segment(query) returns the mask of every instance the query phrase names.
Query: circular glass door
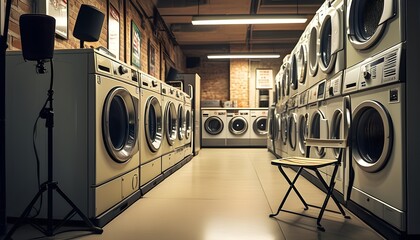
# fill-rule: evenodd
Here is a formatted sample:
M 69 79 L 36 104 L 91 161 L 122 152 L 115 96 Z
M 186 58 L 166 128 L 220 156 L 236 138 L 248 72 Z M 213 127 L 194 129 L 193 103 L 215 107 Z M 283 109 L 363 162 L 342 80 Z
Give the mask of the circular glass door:
M 297 63 L 297 74 L 298 82 L 302 84 L 305 84 L 306 80 L 307 64 L 307 50 L 306 43 L 305 45 L 304 43 L 300 45 L 299 50 L 297 53 L 296 57 Z
M 179 105 L 178 108 L 178 138 L 179 140 L 183 140 L 185 136 L 186 126 L 185 116 L 184 109 L 182 105 Z
M 185 119 L 186 125 L 185 123 L 186 128 L 185 133 L 185 137 L 186 139 L 190 139 L 192 130 L 192 117 L 191 110 L 187 109 L 185 112 Z
M 334 63 L 335 63 L 335 59 L 336 55 L 332 52 L 332 24 L 330 15 L 327 15 L 324 20 L 322 26 L 320 30 L 320 45 L 319 49 L 320 55 L 320 63 L 323 71 L 327 73 L 331 71 Z
M 166 137 L 168 144 L 172 146 L 177 136 L 177 119 L 178 121 L 175 104 L 173 102 L 169 102 L 166 107 L 165 112 L 165 127 Z
M 395 4 L 395 0 L 353 0 L 349 3 L 347 19 L 348 25 L 348 37 L 353 47 L 360 50 L 367 49 L 369 48 L 379 40 L 385 29 L 386 25 L 386 21 L 396 15 L 394 4 Z
M 162 112 L 161 105 L 159 101 L 156 97 L 152 96 L 146 101 L 145 120 L 145 124 L 146 140 L 150 149 L 154 152 L 158 151 L 161 145 L 162 141 L 163 132 L 162 123 Z
M 328 126 L 324 126 L 327 125 L 327 120 L 324 115 L 321 111 L 317 110 L 313 114 L 311 118 L 310 125 L 310 138 L 319 138 L 317 139 L 323 138 L 327 139 L 328 137 Z M 317 157 L 321 157 L 321 158 L 325 156 L 325 148 L 321 147 L 315 147 Z
M 216 116 L 212 116 L 207 119 L 206 120 L 204 124 L 205 128 L 205 130 L 208 134 L 215 135 L 221 133 L 224 127 L 223 121 L 220 118 Z
M 280 137 L 281 135 L 281 140 L 284 146 L 285 145 L 287 144 L 288 128 L 288 121 L 287 116 L 283 115 L 282 117 L 281 115 L 281 121 L 280 119 L 281 123 L 280 124 L 281 128 Z
M 238 116 L 237 117 L 233 117 L 229 122 L 229 130 L 232 134 L 236 135 L 240 135 L 244 134 L 247 130 L 248 128 L 248 124 L 245 118 Z
M 108 92 L 103 109 L 102 120 L 102 128 L 104 140 L 104 143 L 109 154 L 113 160 L 119 163 L 123 163 L 129 161 L 131 158 L 138 150 L 136 146 L 138 135 L 138 122 L 137 103 L 126 89 L 122 87 L 117 87 Z
M 292 113 L 288 121 L 288 139 L 289 145 L 293 151 L 294 149 L 295 151 L 297 144 L 297 117 L 295 113 Z
M 261 116 L 256 119 L 253 124 L 253 130 L 255 134 L 261 136 L 267 134 L 267 129 L 266 131 L 267 123 L 267 117 Z
M 291 59 L 290 70 L 290 88 L 294 90 L 297 90 L 298 88 L 298 74 L 297 59 L 295 54 L 292 54 Z
M 381 170 L 386 164 L 389 158 L 392 149 L 393 139 L 393 132 L 391 119 L 386 109 L 378 102 L 368 100 L 370 101 L 365 101 L 358 105 L 353 112 L 352 131 L 352 150 L 353 158 L 358 165 L 364 170 L 368 172 L 376 172 Z
M 298 125 L 298 140 L 299 150 L 301 154 L 305 154 L 306 152 L 306 146 L 305 142 L 307 137 L 308 137 L 308 114 L 303 114 L 299 116 Z
M 344 136 L 340 136 L 342 135 L 341 129 L 344 127 L 342 123 L 343 117 L 343 113 L 341 109 L 336 109 L 333 114 L 333 116 L 331 120 L 330 131 L 330 138 L 333 139 L 340 139 Z M 333 150 L 334 156 L 337 160 L 342 150 L 341 148 L 334 148 Z
M 318 66 L 318 51 L 319 47 L 318 40 L 318 25 L 313 25 L 311 28 L 309 36 L 309 44 L 308 48 L 309 56 L 309 68 L 311 76 L 315 76 L 317 74 Z

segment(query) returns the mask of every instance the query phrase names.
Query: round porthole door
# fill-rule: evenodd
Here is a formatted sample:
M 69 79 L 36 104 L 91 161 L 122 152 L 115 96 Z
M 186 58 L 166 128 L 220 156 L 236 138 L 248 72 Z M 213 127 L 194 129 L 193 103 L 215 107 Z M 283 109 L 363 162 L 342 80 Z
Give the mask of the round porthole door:
M 177 137 L 177 129 L 178 119 L 175 105 L 173 102 L 169 102 L 166 106 L 165 111 L 165 133 L 167 141 L 170 146 L 172 146 Z
M 163 130 L 162 125 L 162 110 L 161 105 L 159 101 L 156 97 L 152 96 L 148 98 L 146 103 L 145 114 L 144 119 L 145 117 L 145 123 L 146 141 L 151 151 L 154 152 L 158 151 L 162 143 Z
M 307 57 L 307 47 L 305 43 L 301 44 L 297 53 L 296 52 L 297 70 L 297 79 L 299 83 L 304 84 L 306 83 L 307 65 L 308 64 Z
M 207 118 L 204 124 L 205 128 L 205 130 L 208 134 L 215 135 L 220 134 L 222 131 L 224 127 L 223 121 L 218 117 L 216 116 L 210 116 L 212 117 Z
M 229 122 L 229 131 L 234 135 L 241 135 L 245 133 L 247 131 L 248 127 L 248 123 L 244 117 L 236 116 L 237 117 L 233 117 Z
M 393 134 L 392 121 L 386 109 L 378 102 L 369 100 L 363 102 L 355 108 L 353 112 L 352 129 L 351 133 L 352 135 L 352 154 L 355 161 L 362 169 L 368 172 L 376 172 L 381 170 L 386 165 L 391 153 L 393 141 Z
M 185 136 L 185 133 L 186 129 L 185 130 L 186 125 L 184 107 L 181 105 L 179 105 L 178 108 L 178 138 L 179 140 L 183 140 Z
M 360 50 L 366 50 L 379 41 L 386 27 L 387 21 L 396 15 L 396 0 L 352 0 L 348 2 L 347 13 L 347 37 L 354 48 Z
M 190 109 L 187 109 L 185 112 L 185 124 L 186 122 L 185 127 L 186 127 L 185 132 L 185 137 L 188 141 L 191 137 L 192 129 L 192 114 Z
M 267 133 L 267 117 L 261 116 L 256 119 L 253 124 L 253 130 L 256 135 L 261 136 L 266 135 Z
M 341 139 L 344 137 L 343 134 L 343 127 L 344 129 L 343 122 L 343 113 L 341 109 L 336 109 L 333 114 L 331 121 L 330 128 L 330 138 L 333 139 Z M 334 156 L 337 160 L 339 156 L 342 150 L 343 149 L 338 148 L 334 148 L 333 150 Z
M 129 161 L 134 154 L 139 150 L 136 147 L 138 135 L 138 122 L 137 103 L 126 89 L 122 87 L 116 87 L 109 92 L 106 98 L 103 109 L 102 120 L 102 127 L 104 143 L 109 154 L 113 160 L 119 163 L 123 163 Z
M 318 61 L 319 43 L 318 36 L 319 28 L 318 24 L 314 24 L 310 29 L 309 35 L 308 54 L 309 55 L 308 59 L 309 71 L 311 76 L 315 76 L 317 74 L 318 68 Z M 315 21 L 317 21 L 317 17 L 315 15 L 316 19 Z
M 299 116 L 298 125 L 298 142 L 299 150 L 301 154 L 305 154 L 306 152 L 306 144 L 305 142 L 308 136 L 308 114 L 303 114 Z
M 312 115 L 310 123 L 310 138 L 324 139 L 328 139 L 328 133 L 329 129 L 328 126 L 328 122 L 324 115 L 321 111 L 317 110 Z M 317 156 L 322 158 L 323 157 L 324 157 L 326 153 L 326 149 L 322 147 L 315 147 L 316 153 Z
M 295 150 L 297 145 L 297 115 L 294 113 L 292 113 L 289 118 L 288 121 L 288 139 L 289 145 L 292 150 Z

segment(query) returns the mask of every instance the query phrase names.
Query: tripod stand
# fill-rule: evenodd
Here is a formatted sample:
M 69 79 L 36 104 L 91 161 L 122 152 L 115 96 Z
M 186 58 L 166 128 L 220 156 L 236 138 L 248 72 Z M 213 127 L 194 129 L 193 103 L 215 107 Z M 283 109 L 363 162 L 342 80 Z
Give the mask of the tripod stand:
M 53 132 L 54 122 L 53 99 L 53 62 L 50 58 L 51 72 L 51 78 L 50 87 L 48 91 L 48 98 L 40 113 L 40 118 L 47 120 L 45 125 L 48 130 L 47 136 L 48 140 L 48 147 L 47 151 L 48 161 L 48 179 L 46 182 L 42 183 L 37 193 L 19 218 L 17 222 L 6 235 L 5 239 L 11 239 L 11 237 L 18 228 L 27 222 L 31 223 L 34 227 L 46 236 L 53 236 L 56 230 L 62 226 L 77 213 L 88 227 L 87 229 L 81 229 L 81 231 L 89 231 L 96 234 L 102 234 L 103 229 L 95 226 L 90 220 L 71 200 L 59 187 L 57 182 L 53 181 Z M 32 222 L 28 217 L 32 209 L 36 203 L 42 196 L 47 191 L 47 226 L 44 228 Z M 66 202 L 72 209 L 58 224 L 54 224 L 53 215 L 53 192 L 56 191 Z M 38 60 L 37 69 L 38 73 L 45 73 L 44 62 L 43 60 Z

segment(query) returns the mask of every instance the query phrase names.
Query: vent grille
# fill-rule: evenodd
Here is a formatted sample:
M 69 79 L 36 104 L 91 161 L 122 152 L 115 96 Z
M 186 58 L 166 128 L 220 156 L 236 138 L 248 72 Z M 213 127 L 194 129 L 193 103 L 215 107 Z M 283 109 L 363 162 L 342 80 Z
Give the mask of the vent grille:
M 395 52 L 393 52 L 386 57 L 384 67 L 384 76 L 385 78 L 390 77 L 394 75 L 396 75 L 397 71 L 396 69 L 397 65 L 397 53 Z

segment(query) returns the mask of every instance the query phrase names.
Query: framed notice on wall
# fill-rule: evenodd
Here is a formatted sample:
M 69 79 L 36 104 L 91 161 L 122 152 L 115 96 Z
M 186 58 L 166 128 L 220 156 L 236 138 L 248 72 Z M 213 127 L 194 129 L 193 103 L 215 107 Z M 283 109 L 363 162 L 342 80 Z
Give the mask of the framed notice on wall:
M 68 37 L 68 0 L 42 0 L 38 1 L 39 6 L 38 7 L 39 11 L 37 12 L 41 13 L 54 17 L 56 21 L 56 26 L 55 33 L 59 36 L 65 39 L 69 38 Z
M 156 54 L 157 54 L 155 46 L 152 43 L 149 38 L 148 45 L 148 73 L 153 76 L 156 77 L 157 77 L 156 60 Z
M 141 68 L 141 33 L 134 21 L 132 21 L 131 34 L 131 63 L 132 65 L 138 67 L 136 68 Z
M 108 48 L 111 53 L 113 53 L 119 60 L 119 56 L 120 38 L 119 40 L 120 32 L 120 26 L 119 24 L 120 20 L 119 13 L 116 9 L 112 4 L 110 4 L 108 22 Z
M 256 89 L 272 89 L 273 81 L 273 70 L 271 69 L 256 69 Z

